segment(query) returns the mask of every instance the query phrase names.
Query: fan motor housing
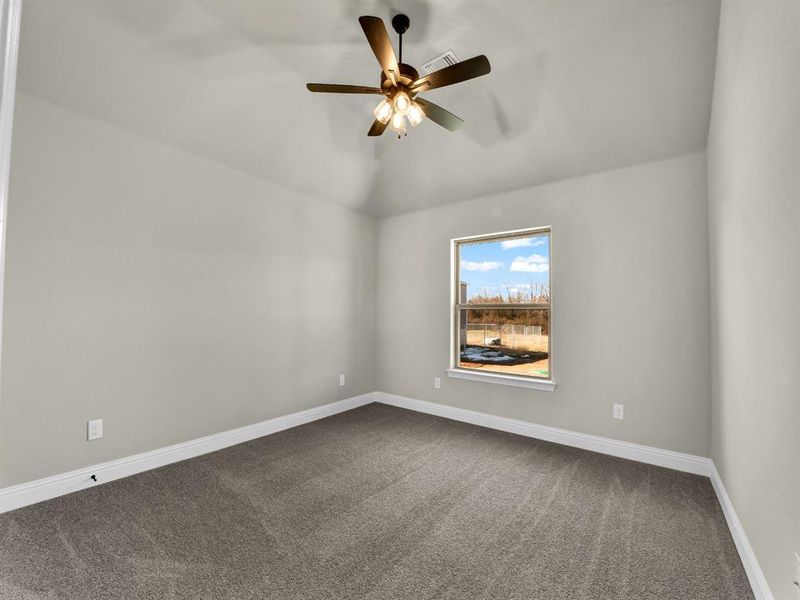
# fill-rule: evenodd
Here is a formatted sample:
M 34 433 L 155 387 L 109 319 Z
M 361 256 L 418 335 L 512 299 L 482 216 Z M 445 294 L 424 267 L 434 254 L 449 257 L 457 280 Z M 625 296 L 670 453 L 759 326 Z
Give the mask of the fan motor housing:
M 419 78 L 419 74 L 415 68 L 405 63 L 397 63 L 400 71 L 400 76 L 398 84 L 405 87 L 408 86 Z M 392 83 L 383 71 L 381 74 L 381 86 L 385 89 L 389 89 L 393 87 Z

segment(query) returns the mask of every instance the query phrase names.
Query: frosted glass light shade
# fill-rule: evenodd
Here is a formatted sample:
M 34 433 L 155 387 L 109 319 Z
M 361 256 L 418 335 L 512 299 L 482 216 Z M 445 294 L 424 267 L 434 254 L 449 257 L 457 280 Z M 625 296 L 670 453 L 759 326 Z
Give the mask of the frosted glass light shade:
M 416 127 L 424 118 L 424 113 L 420 107 L 417 103 L 412 101 L 407 113 L 407 117 L 412 126 Z
M 405 115 L 408 111 L 411 105 L 411 101 L 406 93 L 401 91 L 395 95 L 394 100 L 394 106 L 395 112 L 401 115 Z
M 388 123 L 392 116 L 393 112 L 393 108 L 392 104 L 388 99 L 384 99 L 377 105 L 373 111 L 375 118 L 380 122 L 384 124 Z
M 402 114 L 395 112 L 391 120 L 390 129 L 398 133 L 405 133 L 406 131 L 405 120 Z

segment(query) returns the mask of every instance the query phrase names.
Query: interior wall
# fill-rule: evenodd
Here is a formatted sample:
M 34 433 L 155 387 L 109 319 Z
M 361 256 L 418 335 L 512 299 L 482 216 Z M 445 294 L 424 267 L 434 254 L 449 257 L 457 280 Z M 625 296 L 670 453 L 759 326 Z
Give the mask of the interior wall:
M 378 343 L 377 388 L 381 391 L 627 441 L 704 456 L 709 455 L 709 317 L 705 154 L 697 154 L 554 183 L 385 219 L 379 222 L 378 249 Z M 557 390 L 549 392 L 447 378 L 450 342 L 450 239 L 460 237 L 546 225 L 552 225 L 553 361 Z M 625 404 L 625 420 L 612 419 L 612 403 Z M 433 389 L 434 376 L 442 377 L 441 390 Z
M 712 455 L 741 521 L 776 598 L 794 598 L 794 553 L 800 551 L 800 304 L 800 2 L 727 2 L 722 3 L 716 77 L 708 151 L 708 162 L 712 331 Z
M 20 93 L 15 115 L 8 222 L 2 368 L 2 467 L 0 485 L 9 485 L 181 442 L 374 390 L 375 220 L 337 205 L 304 196 L 212 162 L 67 111 Z M 104 418 L 105 438 L 86 442 L 86 420 Z M 346 373 L 346 386 L 339 387 L 339 373 Z

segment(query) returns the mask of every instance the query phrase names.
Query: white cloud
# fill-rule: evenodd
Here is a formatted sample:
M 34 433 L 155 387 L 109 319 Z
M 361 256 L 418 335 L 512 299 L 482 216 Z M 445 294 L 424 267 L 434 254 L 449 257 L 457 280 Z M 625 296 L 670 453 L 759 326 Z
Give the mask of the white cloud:
M 503 250 L 521 247 L 538 246 L 546 245 L 546 238 L 539 236 L 535 237 L 527 238 L 520 238 L 501 241 L 501 246 Z
M 501 246 L 503 250 L 506 250 L 519 247 L 532 246 L 532 238 L 516 238 L 518 239 L 513 239 L 501 241 Z
M 510 267 L 510 271 L 527 272 L 540 273 L 548 271 L 549 267 L 547 257 L 538 254 L 534 254 L 528 257 L 519 257 L 515 258 Z
M 473 261 L 461 261 L 461 268 L 467 271 L 488 271 L 498 269 L 503 267 L 504 263 L 495 261 L 471 262 Z

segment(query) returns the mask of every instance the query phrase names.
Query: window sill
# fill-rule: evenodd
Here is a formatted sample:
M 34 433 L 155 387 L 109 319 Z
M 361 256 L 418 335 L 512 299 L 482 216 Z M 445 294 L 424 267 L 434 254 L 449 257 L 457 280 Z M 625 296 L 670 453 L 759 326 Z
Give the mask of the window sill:
M 478 372 L 470 370 L 454 368 L 447 369 L 448 377 L 453 378 L 519 387 L 547 391 L 554 391 L 556 387 L 556 383 L 552 380 L 536 379 L 498 373 Z

